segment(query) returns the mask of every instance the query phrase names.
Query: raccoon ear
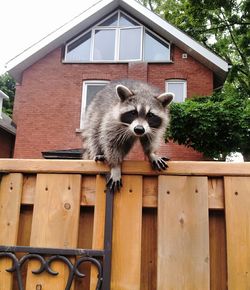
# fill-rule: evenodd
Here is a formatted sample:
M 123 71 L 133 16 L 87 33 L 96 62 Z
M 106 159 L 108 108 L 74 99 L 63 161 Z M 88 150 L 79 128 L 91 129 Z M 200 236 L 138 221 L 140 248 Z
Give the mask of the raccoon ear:
M 134 93 L 125 86 L 123 85 L 117 85 L 116 88 L 116 92 L 121 101 L 123 102 L 128 98 L 134 95 Z
M 156 97 L 156 99 L 160 101 L 162 103 L 163 107 L 165 107 L 169 105 L 172 101 L 174 97 L 174 94 L 170 92 L 165 92 L 167 93 L 164 93 Z

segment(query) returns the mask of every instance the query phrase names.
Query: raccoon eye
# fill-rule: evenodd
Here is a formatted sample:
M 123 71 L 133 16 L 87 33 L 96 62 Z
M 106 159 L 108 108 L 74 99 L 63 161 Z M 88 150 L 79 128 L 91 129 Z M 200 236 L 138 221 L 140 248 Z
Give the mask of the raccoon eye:
M 155 115 L 153 113 L 149 112 L 148 114 L 147 112 L 147 117 L 150 118 L 151 118 Z
M 128 124 L 131 124 L 138 116 L 138 114 L 136 110 L 133 110 L 126 112 L 122 114 L 121 115 L 121 119 L 120 117 L 121 122 Z

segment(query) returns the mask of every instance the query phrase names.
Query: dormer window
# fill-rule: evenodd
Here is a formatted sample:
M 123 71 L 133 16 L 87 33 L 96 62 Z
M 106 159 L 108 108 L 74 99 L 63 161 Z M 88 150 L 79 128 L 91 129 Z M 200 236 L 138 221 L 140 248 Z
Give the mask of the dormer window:
M 75 62 L 121 62 L 134 61 L 161 62 L 166 62 L 170 61 L 170 44 L 129 16 L 121 11 L 117 11 L 90 29 L 68 43 L 66 44 L 65 55 L 65 61 L 70 63 Z

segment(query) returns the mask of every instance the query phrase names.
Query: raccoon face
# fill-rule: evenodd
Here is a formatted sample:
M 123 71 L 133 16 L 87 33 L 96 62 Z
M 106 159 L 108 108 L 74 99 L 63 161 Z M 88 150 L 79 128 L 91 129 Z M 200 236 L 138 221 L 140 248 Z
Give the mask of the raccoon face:
M 137 136 L 142 136 L 146 134 L 151 133 L 153 127 L 154 128 L 156 129 L 160 127 L 162 123 L 162 119 L 158 116 L 151 112 L 149 107 L 145 106 L 147 107 L 145 108 L 139 105 L 137 107 L 131 108 L 132 109 L 121 114 L 120 119 L 121 122 L 127 125 L 132 133 Z
M 120 113 L 120 121 L 124 124 L 128 126 L 130 131 L 136 136 L 140 137 L 146 134 L 152 133 L 156 129 L 160 128 L 162 124 L 165 113 L 165 109 L 170 102 L 172 101 L 173 97 L 173 93 L 164 93 L 158 96 L 152 98 L 150 102 L 144 101 L 138 104 L 138 100 L 136 96 L 133 91 L 126 87 L 122 85 L 118 85 L 116 88 L 117 95 L 120 99 L 122 106 Z

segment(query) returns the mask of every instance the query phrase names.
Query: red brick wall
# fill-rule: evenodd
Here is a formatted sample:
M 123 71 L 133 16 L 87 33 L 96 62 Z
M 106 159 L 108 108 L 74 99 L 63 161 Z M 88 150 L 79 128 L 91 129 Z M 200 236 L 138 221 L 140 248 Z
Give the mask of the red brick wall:
M 182 51 L 175 47 L 173 51 L 173 63 L 167 64 L 126 63 L 122 64 L 63 64 L 61 60 L 61 49 L 57 49 L 49 54 L 26 70 L 23 74 L 22 84 L 17 87 L 13 118 L 17 126 L 17 132 L 14 158 L 42 158 L 41 152 L 49 150 L 60 149 L 81 148 L 81 142 L 80 136 L 76 133 L 76 129 L 80 127 L 80 119 L 82 88 L 82 84 L 84 80 L 109 80 L 129 78 L 143 80 L 160 87 L 163 91 L 165 88 L 165 79 L 176 78 L 183 78 L 187 80 L 187 88 L 188 96 L 197 95 L 206 95 L 212 93 L 213 80 L 213 76 L 212 72 L 201 64 L 190 57 L 186 59 L 181 59 Z M 160 151 L 175 160 L 196 160 L 201 158 L 200 154 L 179 146 L 168 145 L 162 145 Z M 128 158 L 142 159 L 144 157 L 143 153 L 133 150 Z
M 13 155 L 13 151 L 15 139 L 15 137 L 11 134 L 7 132 L 0 128 L 0 158 L 11 158 Z

